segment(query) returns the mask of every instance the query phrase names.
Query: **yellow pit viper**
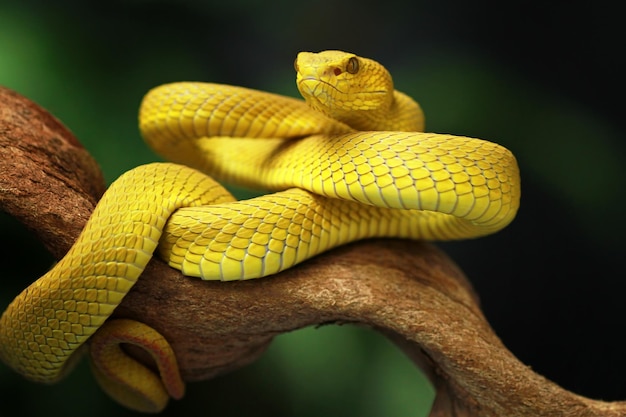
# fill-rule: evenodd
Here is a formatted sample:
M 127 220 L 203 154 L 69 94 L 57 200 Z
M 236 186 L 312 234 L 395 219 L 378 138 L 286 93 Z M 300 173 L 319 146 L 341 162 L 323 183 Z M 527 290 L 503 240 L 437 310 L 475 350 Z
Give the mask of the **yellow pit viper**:
M 257 278 L 275 274 L 329 249 L 361 238 L 388 237 L 436 240 L 471 238 L 496 232 L 511 222 L 517 212 L 520 196 L 519 171 L 513 154 L 502 146 L 478 139 L 425 132 L 422 108 L 408 96 L 395 90 L 389 72 L 375 61 L 340 51 L 326 51 L 318 53 L 299 52 L 296 60 L 297 86 L 305 101 L 235 86 L 183 81 L 159 86 L 145 94 L 138 119 L 143 138 L 156 152 L 175 163 L 154 163 L 140 166 L 120 176 L 106 192 L 74 246 L 50 271 L 27 288 L 9 306 L 0 320 L 0 359 L 18 372 L 35 381 L 54 382 L 67 373 L 85 342 L 89 345 L 97 378 L 113 398 L 132 409 L 155 412 L 164 408 L 169 397 L 180 398 L 185 393 L 174 355 L 165 340 L 149 327 L 129 320 L 106 321 L 139 277 L 154 252 L 183 274 L 208 280 L 235 280 Z M 153 353 L 161 371 L 161 378 L 122 355 L 114 340 L 143 345 Z M 276 192 L 240 202 L 201 170 L 223 181 Z

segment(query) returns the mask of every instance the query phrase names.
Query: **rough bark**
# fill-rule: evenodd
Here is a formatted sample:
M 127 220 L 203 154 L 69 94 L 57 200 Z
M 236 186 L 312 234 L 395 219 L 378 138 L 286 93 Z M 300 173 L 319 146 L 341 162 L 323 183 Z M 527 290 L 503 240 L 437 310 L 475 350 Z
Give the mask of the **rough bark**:
M 117 309 L 115 315 L 140 320 L 162 332 L 172 344 L 186 381 L 198 381 L 241 367 L 257 359 L 276 335 L 309 325 L 338 322 L 350 322 L 377 329 L 392 340 L 429 376 L 438 391 L 431 416 L 626 416 L 626 403 L 596 401 L 571 393 L 532 371 L 505 348 L 486 321 L 470 284 L 452 260 L 434 246 L 420 242 L 397 240 L 372 240 L 344 246 L 271 278 L 244 282 L 224 283 L 205 282 L 185 277 L 154 258 L 139 281 Z M 105 186 L 97 164 L 71 133 L 60 122 L 39 106 L 10 90 L 0 87 L 0 208 L 18 219 L 33 231 L 54 256 L 60 257 L 67 251 L 87 220 Z

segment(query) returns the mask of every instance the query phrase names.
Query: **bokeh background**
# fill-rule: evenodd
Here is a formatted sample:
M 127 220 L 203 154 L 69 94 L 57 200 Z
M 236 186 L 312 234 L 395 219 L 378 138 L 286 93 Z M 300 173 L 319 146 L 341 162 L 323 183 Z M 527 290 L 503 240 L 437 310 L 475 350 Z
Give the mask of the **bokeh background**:
M 344 49 L 383 62 L 394 76 L 396 87 L 419 100 L 426 113 L 428 131 L 472 136 L 495 141 L 511 149 L 518 158 L 523 180 L 522 208 L 512 226 L 494 236 L 472 241 L 439 244 L 455 259 L 475 285 L 490 323 L 508 348 L 528 366 L 566 388 L 583 395 L 606 400 L 626 399 L 626 357 L 622 340 L 626 310 L 623 260 L 626 225 L 624 199 L 626 145 L 622 131 L 623 68 L 620 63 L 625 41 L 617 3 L 599 0 L 589 3 L 558 1 L 498 2 L 370 0 L 277 1 L 167 1 L 133 0 L 108 2 L 0 0 L 0 83 L 41 104 L 68 126 L 99 162 L 108 182 L 135 165 L 160 159 L 142 143 L 136 125 L 137 111 L 142 95 L 153 86 L 170 81 L 196 80 L 234 84 L 296 96 L 292 63 L 298 50 Z M 278 416 L 426 416 L 433 392 L 418 371 L 387 341 L 367 329 L 328 326 L 281 336 L 259 362 L 227 376 L 189 386 L 186 400 L 171 404 L 165 415 Z M 0 415 L 40 416 L 54 408 L 59 415 L 132 416 L 100 393 L 84 364 L 58 386 L 42 386 L 27 382 L 0 364 Z M 45 271 L 53 260 L 20 225 L 0 212 L 0 230 L 4 243 L 0 304 L 5 307 L 16 293 Z

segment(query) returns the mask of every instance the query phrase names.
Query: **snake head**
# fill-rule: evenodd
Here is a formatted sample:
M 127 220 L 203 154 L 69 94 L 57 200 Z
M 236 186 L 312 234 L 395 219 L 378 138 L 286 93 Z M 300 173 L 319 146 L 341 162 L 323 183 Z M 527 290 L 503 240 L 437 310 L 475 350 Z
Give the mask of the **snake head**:
M 344 120 L 347 114 L 353 115 L 355 111 L 384 111 L 392 104 L 394 87 L 391 76 L 382 65 L 373 60 L 360 57 L 354 54 L 335 50 L 330 50 L 317 53 L 307 52 L 300 52 L 295 61 L 297 87 L 305 100 L 311 107 L 325 114 L 338 120 Z

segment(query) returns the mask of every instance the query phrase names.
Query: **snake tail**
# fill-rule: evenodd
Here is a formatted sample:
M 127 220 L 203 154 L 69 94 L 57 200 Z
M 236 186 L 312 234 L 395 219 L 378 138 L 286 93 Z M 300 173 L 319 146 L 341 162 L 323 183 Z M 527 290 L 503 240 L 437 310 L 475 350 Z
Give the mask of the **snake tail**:
M 146 413 L 158 413 L 165 408 L 170 398 L 180 399 L 184 396 L 185 386 L 180 374 L 175 354 L 166 339 L 154 329 L 137 321 L 125 319 L 108 320 L 90 339 L 90 362 L 92 371 L 101 388 L 111 397 L 127 408 Z M 122 345 L 138 347 L 149 354 L 159 375 L 147 366 L 131 357 L 123 350 Z

